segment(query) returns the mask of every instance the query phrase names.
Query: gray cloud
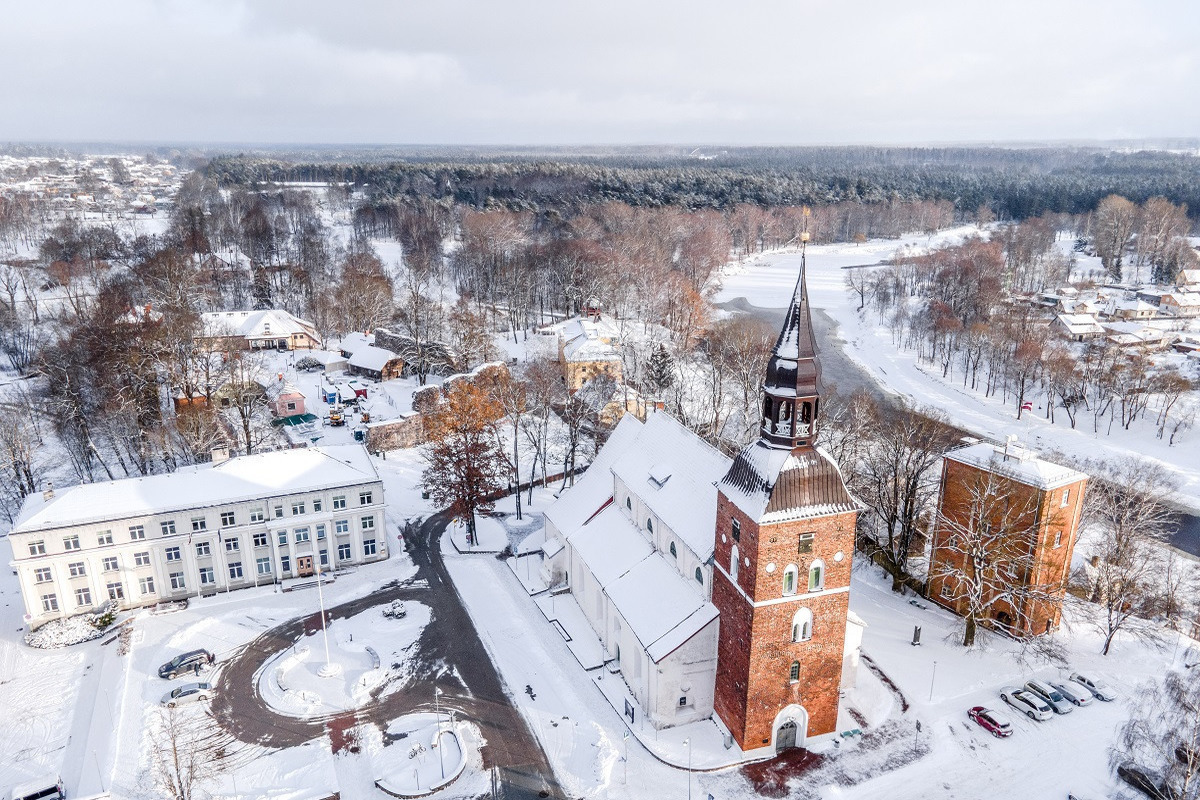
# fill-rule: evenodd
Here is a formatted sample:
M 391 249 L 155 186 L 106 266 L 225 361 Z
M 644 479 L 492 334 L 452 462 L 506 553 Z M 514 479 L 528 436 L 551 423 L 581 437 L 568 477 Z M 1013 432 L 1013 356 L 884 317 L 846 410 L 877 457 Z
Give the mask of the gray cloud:
M 5 11 L 6 43 L 0 50 L 0 139 L 98 139 L 224 141 L 453 143 L 705 142 L 751 143 L 886 142 L 1197 135 L 1200 109 L 1191 99 L 1200 80 L 1200 5 L 1188 0 L 1013 0 L 999 5 L 935 0 L 907 4 L 886 0 L 715 2 L 708 0 L 618 0 L 588 5 L 542 0 L 420 2 L 373 0 L 345 3 L 311 0 L 106 1 L 27 3 Z

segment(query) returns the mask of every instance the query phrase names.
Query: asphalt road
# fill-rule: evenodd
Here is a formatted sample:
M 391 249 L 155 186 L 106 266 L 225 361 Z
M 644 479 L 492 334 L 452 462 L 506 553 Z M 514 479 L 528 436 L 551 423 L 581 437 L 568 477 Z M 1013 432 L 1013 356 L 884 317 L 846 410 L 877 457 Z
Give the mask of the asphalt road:
M 325 734 L 330 722 L 357 724 L 372 723 L 384 729 L 391 720 L 415 711 L 433 711 L 435 687 L 441 689 L 440 706 L 478 724 L 486 743 L 481 752 L 485 768 L 496 770 L 500 790 L 497 796 L 507 798 L 559 797 L 563 795 L 541 746 L 510 699 L 446 571 L 438 543 L 449 519 L 438 514 L 405 530 L 405 544 L 418 569 L 412 581 L 391 583 L 370 595 L 327 609 L 328 620 L 344 619 L 397 599 L 418 601 L 431 608 L 431 619 L 414 647 L 413 672 L 404 678 L 404 686 L 383 697 L 378 696 L 347 716 L 339 714 L 300 719 L 280 714 L 269 707 L 259 693 L 254 675 L 267 660 L 320 629 L 320 613 L 298 617 L 261 634 L 226 661 L 220 670 L 212 714 L 225 731 L 240 741 L 271 748 L 295 747 Z

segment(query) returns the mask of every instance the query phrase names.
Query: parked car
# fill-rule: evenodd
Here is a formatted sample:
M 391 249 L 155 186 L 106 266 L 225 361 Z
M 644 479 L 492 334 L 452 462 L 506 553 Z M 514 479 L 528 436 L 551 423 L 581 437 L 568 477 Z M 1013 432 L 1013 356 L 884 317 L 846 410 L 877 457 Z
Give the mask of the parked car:
M 60 800 L 66 797 L 63 782 L 57 774 L 48 774 L 24 782 L 12 788 L 5 797 L 14 800 Z
M 1112 701 L 1116 699 L 1116 695 L 1108 686 L 1105 682 L 1092 675 L 1077 673 L 1072 673 L 1070 679 L 1086 688 L 1097 698 L 1103 701 Z
M 189 672 L 198 673 L 200 669 L 214 663 L 216 657 L 207 650 L 199 649 L 180 654 L 160 667 L 158 673 L 161 678 L 170 680 Z
M 1042 721 L 1052 718 L 1054 713 L 1048 704 L 1032 692 L 1014 687 L 1004 687 L 1000 693 L 1000 697 L 1007 703 L 1031 719 Z
M 1004 738 L 1012 735 L 1012 728 L 1010 723 L 999 713 L 982 706 L 977 706 L 970 709 L 967 713 L 969 717 L 986 730 L 998 738 Z
M 1049 684 L 1056 689 L 1070 702 L 1076 706 L 1085 706 L 1090 705 L 1093 701 L 1093 696 L 1090 691 L 1081 685 L 1072 681 L 1063 680 L 1065 681 L 1056 682 Z
M 1159 776 L 1140 769 L 1130 764 L 1123 764 L 1117 768 L 1117 774 L 1124 782 L 1155 800 L 1178 800 L 1178 793 L 1169 787 Z
M 163 696 L 162 704 L 169 708 L 196 701 L 205 701 L 213 694 L 211 683 L 188 683 L 180 686 Z
M 1064 695 L 1047 683 L 1032 679 L 1025 684 L 1025 688 L 1035 694 L 1048 704 L 1056 714 L 1066 714 L 1074 710 L 1071 703 Z

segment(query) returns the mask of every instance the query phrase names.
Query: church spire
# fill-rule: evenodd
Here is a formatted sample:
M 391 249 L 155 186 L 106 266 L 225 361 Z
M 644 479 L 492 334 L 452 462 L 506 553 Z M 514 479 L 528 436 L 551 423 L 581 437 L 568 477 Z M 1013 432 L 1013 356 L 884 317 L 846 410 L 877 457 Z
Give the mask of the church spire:
M 782 448 L 811 447 L 816 435 L 816 424 L 819 401 L 820 370 L 811 319 L 811 312 L 806 289 L 806 246 L 809 236 L 807 230 L 800 235 L 802 251 L 801 271 L 779 336 L 768 364 L 763 389 L 763 405 L 761 437 L 768 445 Z

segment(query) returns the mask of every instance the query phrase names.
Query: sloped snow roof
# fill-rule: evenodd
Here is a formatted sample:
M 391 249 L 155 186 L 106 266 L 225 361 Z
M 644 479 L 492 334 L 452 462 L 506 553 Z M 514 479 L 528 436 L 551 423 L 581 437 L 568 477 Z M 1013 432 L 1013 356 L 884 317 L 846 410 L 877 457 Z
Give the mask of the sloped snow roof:
M 365 345 L 354 350 L 348 361 L 350 366 L 381 373 L 388 362 L 397 358 L 396 354 L 389 350 L 372 345 Z
M 40 493 L 27 498 L 13 530 L 17 533 L 196 509 L 336 486 L 378 480 L 378 472 L 361 444 L 268 452 L 234 458 L 217 465 L 199 465 L 182 468 L 172 473 L 74 486 L 60 490 L 47 502 Z
M 352 354 L 363 347 L 373 345 L 375 340 L 374 334 L 367 334 L 356 332 L 351 332 L 342 337 L 339 350 Z
M 643 424 L 631 415 L 624 415 L 584 475 L 554 503 L 544 512 L 547 518 L 562 535 L 569 536 L 602 507 L 604 503 L 612 498 L 614 486 L 610 469 L 613 462 L 635 444 Z
M 605 592 L 655 662 L 660 661 L 719 615 L 713 604 L 705 600 L 703 595 L 660 556 L 654 555 L 639 562 L 621 577 L 605 588 Z
M 647 540 L 630 522 L 616 506 L 610 505 L 574 532 L 568 536 L 569 542 L 586 563 L 600 585 L 604 587 L 625 574 L 638 563 L 653 554 L 653 548 Z
M 730 459 L 711 447 L 668 414 L 656 413 L 649 416 L 637 438 L 637 442 L 612 463 L 612 472 L 676 535 L 704 562 L 713 554 L 717 498 L 715 485 L 729 469 Z M 660 484 L 655 478 L 669 475 L 669 479 Z
M 1047 490 L 1058 488 L 1088 478 L 1086 474 L 1067 466 L 1057 464 L 1040 459 L 1035 452 L 1019 445 L 994 445 L 984 442 L 957 449 L 945 455 L 946 459 L 983 469 L 1024 484 Z
M 1102 334 L 1104 330 L 1092 315 L 1088 314 L 1058 314 L 1056 320 L 1072 334 Z
M 565 344 L 563 350 L 565 358 L 569 361 L 610 361 L 619 360 L 620 356 L 616 348 L 597 337 L 585 335 L 579 335 Z
M 269 310 L 208 312 L 201 314 L 201 321 L 206 335 L 211 337 L 226 336 L 242 336 L 249 339 L 289 337 L 294 334 L 306 334 L 319 341 L 312 323 L 301 319 L 282 309 L 267 309 Z

